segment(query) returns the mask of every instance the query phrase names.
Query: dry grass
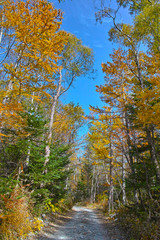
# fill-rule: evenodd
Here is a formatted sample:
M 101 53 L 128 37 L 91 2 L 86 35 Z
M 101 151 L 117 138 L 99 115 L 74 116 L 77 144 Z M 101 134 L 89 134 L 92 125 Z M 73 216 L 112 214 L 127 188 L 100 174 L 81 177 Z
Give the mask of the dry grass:
M 2 206 L 2 208 L 0 216 L 1 223 L 0 228 L 0 233 L 1 239 L 10 240 L 14 240 L 22 238 L 24 238 L 31 232 L 35 229 L 39 229 L 40 221 L 34 220 L 31 215 L 30 210 L 29 203 L 29 199 L 26 193 L 22 187 L 20 188 L 15 188 L 9 196 L 5 195 L 1 195 L 0 197 Z

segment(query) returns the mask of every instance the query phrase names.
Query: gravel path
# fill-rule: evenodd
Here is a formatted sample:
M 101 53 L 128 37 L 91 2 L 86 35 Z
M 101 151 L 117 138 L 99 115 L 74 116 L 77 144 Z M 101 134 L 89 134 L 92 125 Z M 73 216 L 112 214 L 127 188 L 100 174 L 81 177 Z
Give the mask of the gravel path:
M 74 212 L 74 214 L 71 219 L 62 225 L 58 226 L 54 232 L 46 232 L 44 237 L 40 236 L 36 239 L 41 240 L 69 240 L 108 240 L 112 239 L 108 237 L 107 230 L 103 227 L 103 223 L 101 221 L 99 217 L 94 210 L 88 208 L 82 207 L 77 207 L 77 206 L 73 208 Z

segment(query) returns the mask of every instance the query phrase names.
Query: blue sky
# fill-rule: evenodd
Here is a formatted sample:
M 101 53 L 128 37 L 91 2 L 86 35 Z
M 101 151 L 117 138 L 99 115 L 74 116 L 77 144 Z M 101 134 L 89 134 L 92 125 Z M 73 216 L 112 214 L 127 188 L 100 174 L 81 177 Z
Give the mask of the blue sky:
M 96 106 L 102 106 L 99 95 L 96 91 L 95 85 L 99 85 L 104 83 L 103 76 L 104 78 L 101 68 L 101 63 L 106 62 L 110 60 L 109 54 L 113 53 L 113 48 L 117 48 L 117 46 L 108 40 L 108 32 L 112 25 L 111 20 L 105 19 L 102 24 L 96 23 L 95 16 L 96 7 L 100 2 L 100 0 L 68 0 L 62 1 L 59 5 L 58 0 L 49 0 L 54 4 L 56 8 L 60 8 L 64 12 L 63 17 L 64 17 L 63 21 L 62 28 L 63 29 L 75 35 L 82 40 L 83 44 L 93 49 L 94 54 L 95 62 L 94 66 L 97 71 L 97 75 L 95 80 L 85 77 L 79 77 L 62 99 L 65 104 L 71 101 L 78 104 L 84 109 L 86 114 L 89 114 L 89 105 Z M 126 14 L 127 10 L 122 10 L 118 17 L 119 20 L 125 22 L 129 20 L 129 16 Z M 107 0 L 107 4 L 112 4 L 113 8 L 115 4 L 114 1 Z
M 67 102 L 72 101 L 80 104 L 87 114 L 89 113 L 89 104 L 94 106 L 100 104 L 98 93 L 95 92 L 95 85 L 103 83 L 103 74 L 101 70 L 101 63 L 109 60 L 109 55 L 112 51 L 113 45 L 106 39 L 108 38 L 107 33 L 110 27 L 110 23 L 106 23 L 102 25 L 97 23 L 96 22 L 94 14 L 95 12 L 93 1 L 95 0 L 66 0 L 60 4 L 53 0 L 53 4 L 55 2 L 55 6 L 60 8 L 64 13 L 63 18 L 64 16 L 62 28 L 67 31 L 72 33 L 82 40 L 83 44 L 93 49 L 94 53 L 95 63 L 95 69 L 97 69 L 97 77 L 95 80 L 85 77 L 79 77 L 70 89 L 65 95 L 66 96 L 62 99 Z

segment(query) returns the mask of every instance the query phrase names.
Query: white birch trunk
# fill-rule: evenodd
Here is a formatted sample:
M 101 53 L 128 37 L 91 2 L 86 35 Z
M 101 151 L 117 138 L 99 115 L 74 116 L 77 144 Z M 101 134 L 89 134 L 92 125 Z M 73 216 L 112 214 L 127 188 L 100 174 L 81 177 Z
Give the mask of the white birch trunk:
M 2 25 L 0 33 L 0 43 L 1 45 L 3 35 L 3 31 L 4 29 Z M 4 13 L 2 16 L 2 24 L 4 21 Z
M 91 203 L 94 203 L 94 182 L 95 170 L 95 166 L 93 166 L 93 172 L 92 177 L 91 190 Z
M 50 146 L 52 138 L 52 128 L 54 120 L 55 111 L 58 98 L 59 98 L 62 84 L 62 74 L 60 69 L 60 75 L 58 84 L 57 91 L 53 99 L 51 111 L 50 120 L 49 127 L 49 131 L 47 139 L 47 143 L 45 151 L 45 159 L 44 166 L 46 166 L 49 161 L 50 153 Z M 46 174 L 47 170 L 47 168 L 45 171 Z
M 29 166 L 30 156 L 31 150 L 30 139 L 28 139 L 29 146 L 28 147 L 27 155 L 26 159 L 26 163 L 25 163 L 27 167 Z M 32 96 L 31 103 L 31 110 L 33 110 L 34 96 L 34 91 Z

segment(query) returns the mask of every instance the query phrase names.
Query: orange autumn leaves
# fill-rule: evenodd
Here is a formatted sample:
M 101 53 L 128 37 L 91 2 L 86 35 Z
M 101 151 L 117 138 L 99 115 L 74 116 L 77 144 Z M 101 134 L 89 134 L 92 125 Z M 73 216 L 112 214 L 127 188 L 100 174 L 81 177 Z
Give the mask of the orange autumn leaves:
M 112 61 L 102 64 L 102 69 L 105 74 L 105 84 L 96 87 L 96 91 L 99 93 L 102 100 L 105 104 L 102 109 L 95 108 L 93 107 L 90 109 L 92 113 L 92 125 L 90 129 L 89 138 L 94 154 L 97 159 L 109 159 L 110 132 L 112 136 L 112 141 L 116 147 L 116 158 L 121 154 L 121 142 L 123 142 L 125 148 L 127 148 L 124 139 L 126 139 L 126 131 L 130 135 L 138 134 L 137 137 L 144 137 L 142 133 L 142 129 L 152 124 L 159 129 L 160 123 L 159 117 L 160 111 L 160 103 L 159 99 L 160 93 L 160 83 L 159 78 L 160 74 L 159 63 L 159 55 L 146 54 L 142 52 L 139 53 L 139 63 L 142 74 L 143 82 L 143 89 L 138 78 L 137 67 L 134 59 L 129 50 L 128 53 L 124 52 L 121 49 L 115 50 L 111 57 Z M 134 129 L 129 129 L 125 122 L 127 117 L 132 117 L 133 124 L 139 129 L 139 133 L 133 133 Z
M 105 74 L 105 78 L 107 83 L 101 86 L 97 86 L 97 92 L 101 93 L 101 98 L 108 104 L 112 107 L 115 113 L 122 114 L 125 110 L 126 106 L 134 106 L 134 110 L 136 111 L 136 115 L 135 122 L 144 125 L 153 124 L 158 127 L 160 124 L 159 118 L 160 110 L 159 96 L 160 92 L 160 86 L 159 75 L 160 77 L 159 61 L 160 57 L 159 54 L 152 55 L 152 54 L 147 55 L 147 54 L 141 52 L 139 55 L 139 62 L 141 70 L 143 74 L 143 89 L 141 86 L 139 81 L 137 77 L 137 67 L 134 59 L 130 57 L 130 54 L 126 54 L 120 49 L 114 52 L 111 56 L 113 62 L 107 62 L 107 64 L 102 64 L 102 69 Z

